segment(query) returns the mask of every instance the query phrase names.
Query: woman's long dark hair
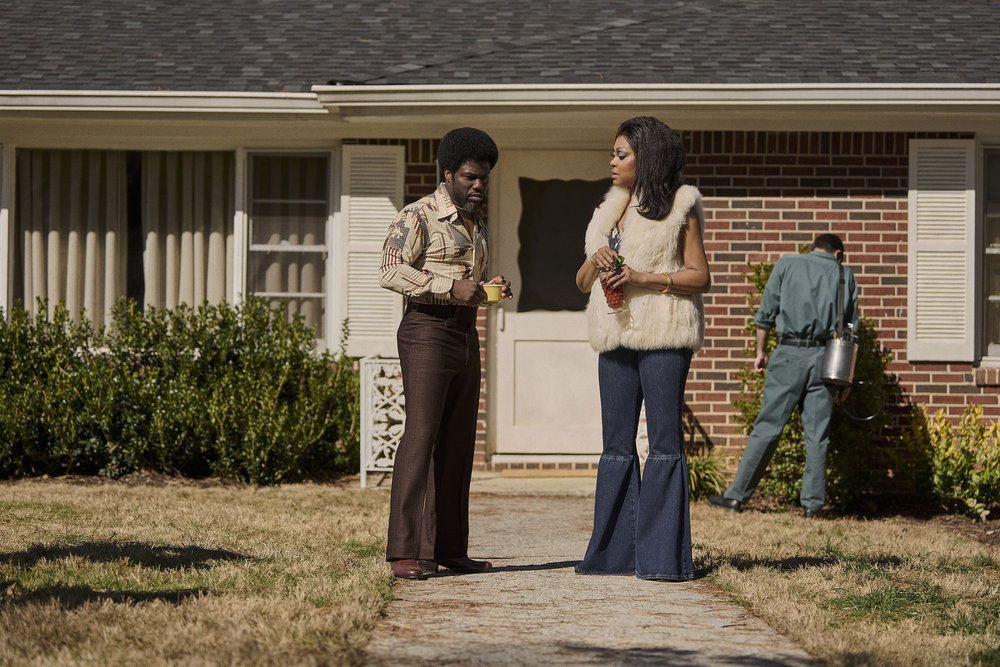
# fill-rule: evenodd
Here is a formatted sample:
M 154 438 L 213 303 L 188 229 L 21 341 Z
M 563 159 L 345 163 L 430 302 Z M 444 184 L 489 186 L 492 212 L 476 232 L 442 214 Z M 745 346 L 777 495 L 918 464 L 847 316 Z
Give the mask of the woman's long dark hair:
M 680 137 L 677 133 L 658 119 L 647 116 L 631 118 L 622 123 L 617 130 L 616 137 L 624 137 L 632 149 L 635 156 L 635 177 L 632 190 L 638 195 L 638 211 L 643 217 L 654 220 L 664 219 L 672 207 L 675 194 L 684 181 L 682 171 L 686 161 L 686 152 Z

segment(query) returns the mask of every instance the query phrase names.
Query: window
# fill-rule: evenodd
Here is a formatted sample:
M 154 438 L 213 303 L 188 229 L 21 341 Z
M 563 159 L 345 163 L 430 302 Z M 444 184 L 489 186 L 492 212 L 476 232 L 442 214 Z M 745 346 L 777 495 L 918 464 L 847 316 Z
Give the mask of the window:
M 85 316 L 96 325 L 108 322 L 114 301 L 127 295 L 144 307 L 173 308 L 180 304 L 220 303 L 232 294 L 234 155 L 227 152 L 145 152 L 18 149 L 17 154 L 17 192 L 13 257 L 13 297 L 33 313 L 42 299 L 50 311 L 62 300 L 73 317 Z
M 143 303 L 145 307 L 172 309 L 183 303 L 196 306 L 206 301 L 215 304 L 231 299 L 233 274 L 234 154 L 225 152 L 171 152 L 149 151 L 142 153 L 141 225 L 143 280 Z M 130 217 L 130 232 L 137 222 Z M 130 254 L 130 265 L 135 258 Z
M 520 241 L 518 260 L 521 277 L 521 286 L 517 301 L 517 312 L 537 310 L 560 311 L 585 311 L 589 296 L 578 289 L 574 280 L 580 259 L 584 254 L 584 238 L 579 232 L 580 220 L 589 220 L 594 208 L 611 186 L 610 178 L 597 181 L 575 180 L 537 180 L 524 177 L 518 179 L 522 206 L 522 212 L 517 231 Z
M 16 203 L 10 256 L 13 300 L 34 312 L 42 299 L 52 308 L 63 300 L 74 318 L 84 316 L 99 325 L 108 321 L 114 301 L 126 295 L 145 308 L 171 309 L 182 303 L 193 305 L 234 300 L 244 291 L 263 297 L 292 316 L 300 315 L 316 332 L 321 345 L 336 346 L 343 322 L 349 323 L 348 354 L 394 356 L 396 329 L 403 299 L 378 285 L 377 272 L 386 229 L 403 202 L 404 147 L 400 145 L 344 145 L 339 170 L 333 152 L 252 152 L 238 165 L 234 152 L 182 151 L 131 151 L 16 149 Z M 237 184 L 245 184 L 245 209 L 237 203 Z M 333 177 L 340 176 L 338 198 L 334 199 Z
M 97 325 L 106 321 L 115 300 L 125 293 L 125 258 L 122 240 L 126 227 L 125 178 L 125 153 L 105 151 L 19 150 L 17 154 L 17 191 L 13 253 L 13 301 L 33 313 L 45 302 L 50 316 L 57 304 L 63 301 L 72 317 L 86 316 Z
M 984 191 L 983 204 L 984 226 L 984 257 L 983 262 L 985 278 L 983 310 L 983 319 L 984 351 L 986 356 L 1000 358 L 1000 149 L 986 151 L 984 155 Z
M 325 340 L 326 296 L 327 222 L 330 210 L 329 200 L 330 162 L 328 154 L 297 155 L 251 154 L 249 165 L 249 239 L 247 263 L 247 290 L 285 309 L 290 317 L 300 314 L 307 325 L 316 329 L 318 339 Z

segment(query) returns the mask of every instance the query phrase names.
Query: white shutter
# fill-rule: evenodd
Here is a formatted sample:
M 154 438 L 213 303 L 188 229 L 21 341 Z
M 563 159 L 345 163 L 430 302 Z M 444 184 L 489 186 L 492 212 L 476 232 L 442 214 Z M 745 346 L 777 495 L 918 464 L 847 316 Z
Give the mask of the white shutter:
M 908 303 L 907 360 L 912 361 L 973 361 L 975 353 L 975 278 L 979 275 L 975 243 L 974 140 L 911 140 L 909 147 Z
M 402 208 L 404 177 L 404 146 L 347 145 L 343 147 L 341 202 L 341 210 L 347 234 L 346 245 L 340 252 L 340 260 L 346 264 L 346 285 L 337 289 L 346 289 L 345 299 L 349 333 L 346 352 L 351 356 L 369 355 L 396 356 L 395 334 L 402 312 L 402 296 L 380 287 L 378 277 L 382 248 L 389 226 L 397 212 Z

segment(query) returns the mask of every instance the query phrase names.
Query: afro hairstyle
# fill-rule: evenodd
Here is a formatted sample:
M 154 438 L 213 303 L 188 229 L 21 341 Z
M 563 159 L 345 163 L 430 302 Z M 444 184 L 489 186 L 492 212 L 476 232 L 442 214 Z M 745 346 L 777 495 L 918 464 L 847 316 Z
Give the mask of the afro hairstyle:
M 488 161 L 491 168 L 495 165 L 498 159 L 498 150 L 497 146 L 491 137 L 481 130 L 469 127 L 463 127 L 454 129 L 445 134 L 441 140 L 437 154 L 437 160 L 439 167 L 439 177 L 443 182 L 445 169 L 453 173 L 468 159 Z

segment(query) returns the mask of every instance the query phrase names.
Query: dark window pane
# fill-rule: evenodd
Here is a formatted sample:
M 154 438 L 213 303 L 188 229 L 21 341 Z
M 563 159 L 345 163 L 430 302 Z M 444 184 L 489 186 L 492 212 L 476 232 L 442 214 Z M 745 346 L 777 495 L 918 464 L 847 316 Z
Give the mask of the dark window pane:
M 521 312 L 535 310 L 564 311 L 579 311 L 585 309 L 589 295 L 580 292 L 575 285 L 576 272 L 584 258 L 584 236 L 595 207 L 610 186 L 610 179 L 595 181 L 573 180 L 549 180 L 541 181 L 520 177 L 519 184 L 522 206 L 522 213 L 518 228 L 520 246 L 518 261 L 522 279 L 517 310 Z
M 310 200 L 327 200 L 327 156 L 317 156 L 253 155 L 252 160 L 252 197 L 257 200 L 277 199 Z

